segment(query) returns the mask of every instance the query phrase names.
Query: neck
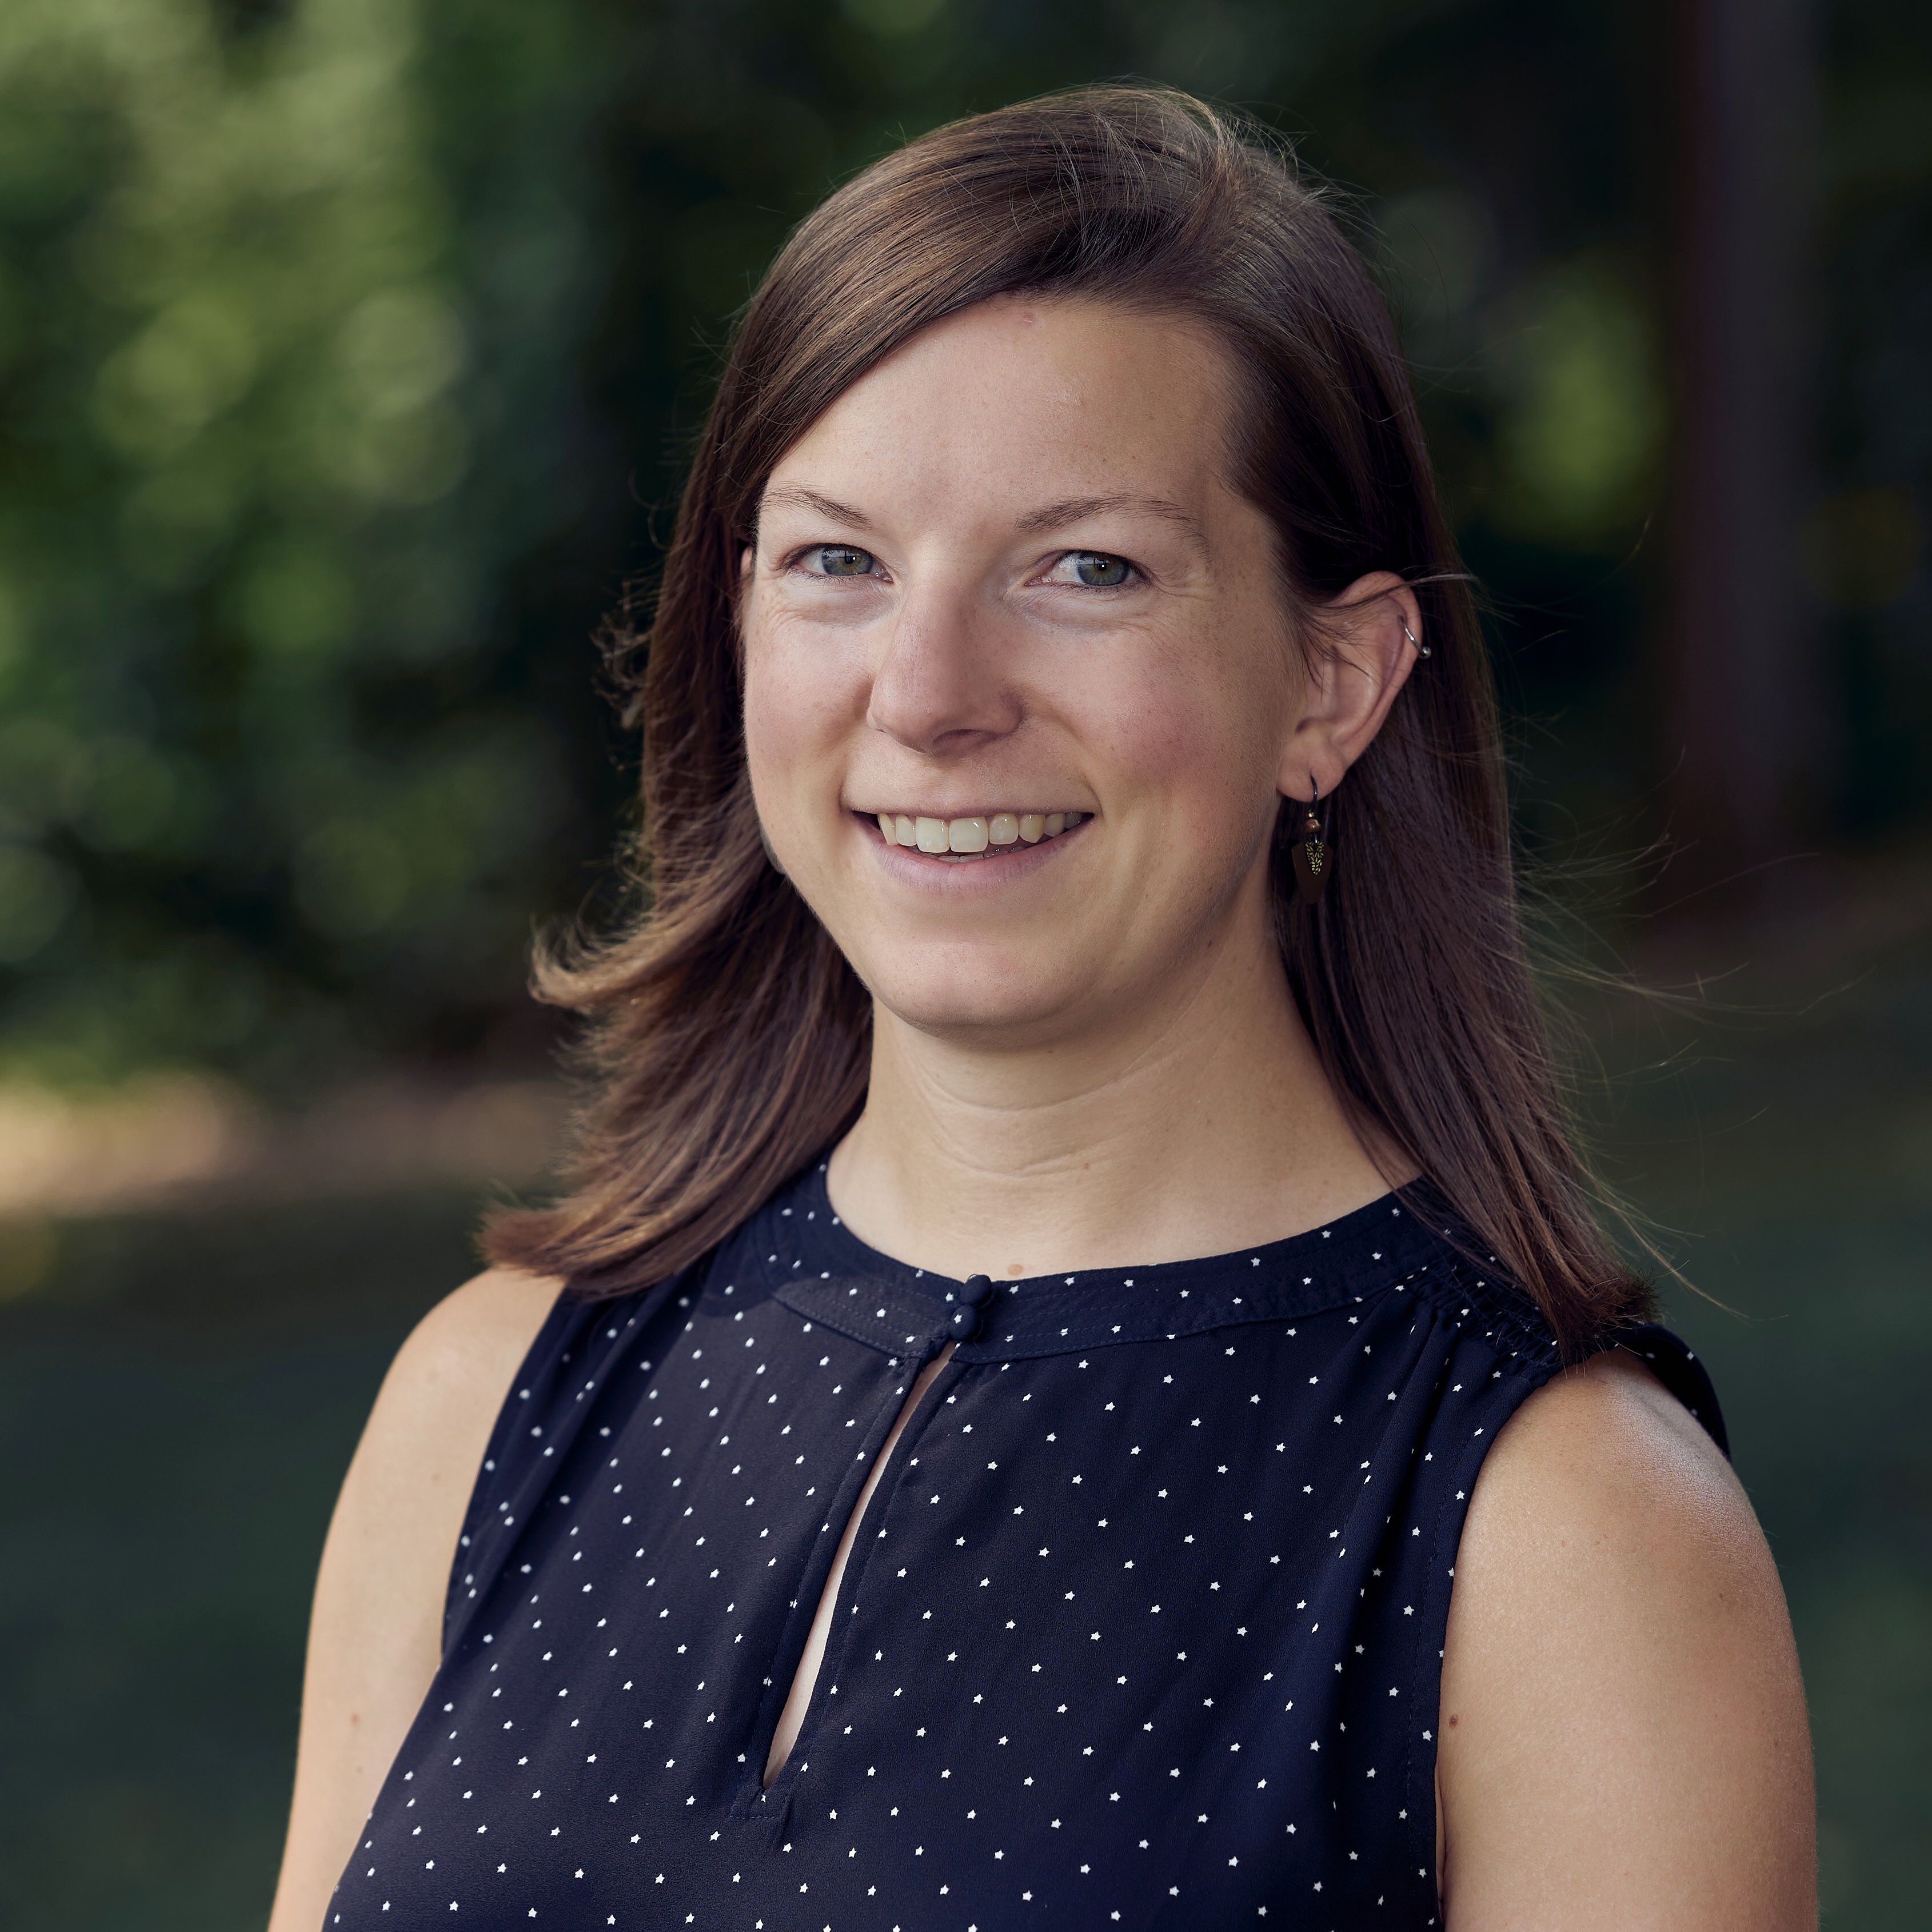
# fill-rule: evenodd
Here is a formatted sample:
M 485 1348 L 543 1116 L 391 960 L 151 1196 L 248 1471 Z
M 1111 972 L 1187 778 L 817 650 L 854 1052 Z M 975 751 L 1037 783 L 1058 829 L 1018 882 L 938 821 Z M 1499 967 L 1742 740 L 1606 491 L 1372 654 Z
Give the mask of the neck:
M 1264 928 L 1246 946 L 1225 946 L 1184 997 L 1049 1045 L 1005 1048 L 933 1036 L 878 1007 L 866 1112 L 833 1154 L 828 1178 L 834 1207 L 859 1238 L 896 1258 L 956 1279 L 979 1272 L 999 1279 L 1193 1258 L 1280 1239 L 1331 1221 L 1384 1192 L 1390 1180 L 1352 1131 L 1297 1015 L 1270 935 Z

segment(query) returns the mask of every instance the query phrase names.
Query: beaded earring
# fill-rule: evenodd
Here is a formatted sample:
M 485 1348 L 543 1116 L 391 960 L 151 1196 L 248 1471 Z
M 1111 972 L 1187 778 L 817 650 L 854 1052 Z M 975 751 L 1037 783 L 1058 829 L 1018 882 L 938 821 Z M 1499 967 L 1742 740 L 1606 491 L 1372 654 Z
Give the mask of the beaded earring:
M 1318 788 L 1311 775 L 1312 798 L 1302 808 L 1302 816 L 1292 850 L 1298 893 L 1303 903 L 1312 906 L 1321 901 L 1334 864 L 1330 846 L 1324 841 L 1315 808 L 1319 800 Z

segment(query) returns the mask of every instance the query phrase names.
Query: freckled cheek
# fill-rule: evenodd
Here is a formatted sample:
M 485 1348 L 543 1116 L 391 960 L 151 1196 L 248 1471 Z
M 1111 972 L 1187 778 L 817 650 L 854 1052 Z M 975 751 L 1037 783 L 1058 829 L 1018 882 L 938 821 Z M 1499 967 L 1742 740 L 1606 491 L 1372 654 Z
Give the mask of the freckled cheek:
M 1180 853 L 1226 850 L 1274 806 L 1274 764 L 1252 718 L 1241 715 L 1240 708 L 1180 686 L 1148 693 L 1108 721 L 1108 762 L 1128 797 L 1153 806 L 1157 812 L 1162 844 Z
M 805 653 L 754 639 L 747 650 L 744 716 L 748 758 L 755 795 L 769 818 L 780 801 L 794 813 L 822 793 L 835 802 L 842 775 L 836 763 L 846 737 L 852 707 L 836 654 L 822 653 L 815 664 Z

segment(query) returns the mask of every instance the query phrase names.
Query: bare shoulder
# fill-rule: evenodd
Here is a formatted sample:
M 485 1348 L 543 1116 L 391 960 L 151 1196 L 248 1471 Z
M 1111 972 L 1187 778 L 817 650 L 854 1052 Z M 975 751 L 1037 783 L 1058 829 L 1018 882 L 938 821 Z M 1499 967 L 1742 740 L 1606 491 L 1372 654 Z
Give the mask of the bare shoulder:
M 556 1298 L 558 1284 L 509 1270 L 493 1270 L 472 1280 L 438 1303 L 410 1334 L 386 1377 L 345 1481 L 325 1556 L 324 1586 L 338 1557 L 352 1568 L 362 1600 L 392 1612 L 395 1624 L 437 1612 L 464 1510 L 492 1428 L 517 1370 Z
M 1802 1688 L 1777 1570 L 1742 1486 L 1702 1427 L 1634 1357 L 1616 1352 L 1560 1374 L 1526 1402 L 1498 1436 L 1474 1490 L 1457 1562 L 1443 1668 L 1438 1772 L 1444 1895 L 1450 1928 L 1532 1925 L 1796 1928 L 1814 1924 L 1810 1762 Z
M 270 1932 L 313 1932 L 364 1818 L 437 1667 L 445 1590 L 464 1512 L 492 1427 L 518 1369 L 556 1298 L 558 1283 L 500 1269 L 478 1276 L 437 1304 L 406 1340 L 386 1378 L 341 1490 L 324 1550 L 311 1621 L 293 1808 Z
M 1660 1556 L 1672 1534 L 1694 1522 L 1718 1538 L 1714 1548 L 1742 1558 L 1762 1548 L 1755 1518 L 1730 1464 L 1700 1422 L 1630 1353 L 1616 1349 L 1558 1374 L 1520 1405 L 1485 1462 L 1471 1503 L 1470 1523 L 1480 1533 L 1521 1516 L 1519 1528 L 1531 1531 L 1552 1507 L 1573 1506 L 1658 1539 Z
M 558 1284 L 508 1270 L 492 1270 L 472 1280 L 437 1304 L 410 1334 L 386 1376 L 345 1486 L 345 1500 L 354 1502 L 366 1490 L 390 1528 L 408 1537 L 448 1534 L 452 1544 L 487 1440 L 513 1376 L 556 1299 Z
M 417 1325 L 400 1350 L 385 1385 L 386 1398 L 393 1392 L 405 1402 L 457 1410 L 473 1422 L 477 1406 L 486 1406 L 492 1421 L 511 1380 L 556 1300 L 559 1283 L 512 1270 L 494 1268 L 473 1278 L 436 1304 Z

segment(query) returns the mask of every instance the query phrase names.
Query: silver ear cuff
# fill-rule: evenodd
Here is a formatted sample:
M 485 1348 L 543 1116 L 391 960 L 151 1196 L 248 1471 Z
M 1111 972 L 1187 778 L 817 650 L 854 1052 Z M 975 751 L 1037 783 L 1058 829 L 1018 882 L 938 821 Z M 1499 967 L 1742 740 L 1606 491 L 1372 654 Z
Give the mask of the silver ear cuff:
M 1406 639 L 1416 648 L 1420 656 L 1425 658 L 1432 656 L 1429 646 L 1423 645 L 1404 622 L 1401 627 Z

